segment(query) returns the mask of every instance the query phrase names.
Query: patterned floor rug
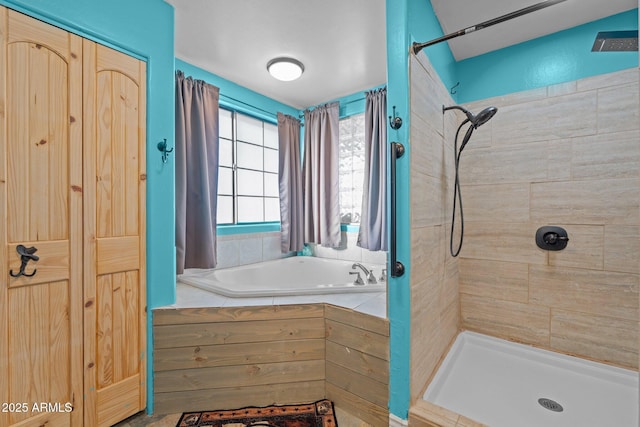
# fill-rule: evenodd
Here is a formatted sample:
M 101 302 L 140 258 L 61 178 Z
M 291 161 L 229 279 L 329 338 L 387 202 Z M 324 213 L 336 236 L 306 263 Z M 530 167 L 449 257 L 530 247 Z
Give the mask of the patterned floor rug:
M 224 427 L 337 427 L 333 404 L 330 400 L 322 400 L 309 404 L 256 407 L 248 407 L 239 409 L 195 412 L 189 412 L 183 413 L 176 427 L 199 427 L 203 426 Z

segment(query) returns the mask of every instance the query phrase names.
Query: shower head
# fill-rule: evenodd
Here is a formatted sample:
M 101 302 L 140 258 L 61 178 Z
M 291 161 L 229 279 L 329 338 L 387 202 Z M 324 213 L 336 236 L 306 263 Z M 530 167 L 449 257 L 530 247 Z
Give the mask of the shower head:
M 485 108 L 481 112 L 474 116 L 473 114 L 463 107 L 456 105 L 455 106 L 445 107 L 443 105 L 443 113 L 448 110 L 457 109 L 465 113 L 468 121 L 472 124 L 474 128 L 477 128 L 485 123 L 491 119 L 497 112 L 497 108 L 492 106 Z
M 491 106 L 484 109 L 478 113 L 475 117 L 475 121 L 471 119 L 471 121 L 474 125 L 476 128 L 480 126 L 490 120 L 497 112 L 497 108 L 493 106 Z

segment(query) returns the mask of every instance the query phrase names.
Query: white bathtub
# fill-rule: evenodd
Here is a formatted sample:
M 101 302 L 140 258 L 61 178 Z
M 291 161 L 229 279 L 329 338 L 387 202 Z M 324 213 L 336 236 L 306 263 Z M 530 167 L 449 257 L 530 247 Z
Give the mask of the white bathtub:
M 638 372 L 614 367 L 506 341 L 470 332 L 461 332 L 423 396 L 425 400 L 492 427 L 634 427 L 638 426 Z M 558 409 L 553 402 L 564 407 L 560 413 L 544 408 L 538 399 L 550 399 L 544 405 Z
M 386 281 L 379 281 L 382 271 L 387 266 L 363 263 L 366 268 L 373 271 L 378 283 L 374 284 L 368 284 L 365 276 L 359 268 L 360 274 L 366 285 L 354 285 L 355 275 L 351 275 L 353 262 L 312 257 L 291 257 L 270 261 L 223 269 L 201 270 L 188 270 L 182 275 L 178 276 L 178 281 L 193 286 L 229 297 L 252 297 L 321 294 L 376 292 L 384 292 L 386 288 Z

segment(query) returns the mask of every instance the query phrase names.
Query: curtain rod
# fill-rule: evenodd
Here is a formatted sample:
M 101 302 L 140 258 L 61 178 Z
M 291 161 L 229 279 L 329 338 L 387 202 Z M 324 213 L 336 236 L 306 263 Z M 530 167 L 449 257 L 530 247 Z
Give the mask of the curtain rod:
M 277 113 L 274 113 L 270 111 L 265 110 L 261 108 L 248 103 L 237 99 L 227 95 L 220 93 L 220 97 L 223 97 L 227 99 L 244 105 L 251 108 L 265 113 L 270 115 L 271 116 L 277 117 Z
M 341 103 L 339 103 L 339 107 L 342 108 L 342 107 L 356 102 L 360 102 L 366 100 L 366 95 L 365 97 L 354 99 L 347 102 Z M 333 102 L 327 102 L 329 103 L 325 103 L 319 104 L 315 106 L 306 108 L 304 111 L 305 111 L 317 108 L 324 105 L 330 104 Z M 304 117 L 304 112 L 299 115 L 299 119 Z M 335 102 L 339 102 L 337 101 L 332 101 Z
M 475 25 L 443 36 L 439 38 L 431 40 L 427 42 L 421 43 L 414 42 L 411 46 L 411 51 L 415 56 L 424 48 L 435 44 L 485 28 L 538 10 L 560 3 L 567 0 L 547 0 L 542 2 L 535 4 L 501 16 Z

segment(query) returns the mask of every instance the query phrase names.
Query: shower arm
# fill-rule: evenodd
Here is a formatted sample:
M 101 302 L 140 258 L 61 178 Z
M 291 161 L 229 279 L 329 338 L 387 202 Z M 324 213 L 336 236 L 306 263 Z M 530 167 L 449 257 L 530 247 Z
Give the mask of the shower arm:
M 423 43 L 414 42 L 411 47 L 411 50 L 415 56 L 424 48 L 448 40 L 476 31 L 510 20 L 565 1 L 567 0 L 547 0 L 515 11 L 480 23 L 443 36 Z

